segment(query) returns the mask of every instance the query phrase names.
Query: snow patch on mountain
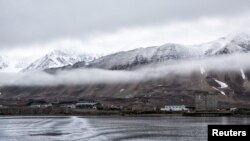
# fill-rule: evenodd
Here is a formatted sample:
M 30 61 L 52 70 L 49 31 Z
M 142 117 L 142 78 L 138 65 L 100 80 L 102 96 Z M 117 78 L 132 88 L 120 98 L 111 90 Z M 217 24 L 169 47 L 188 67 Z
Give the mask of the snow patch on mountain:
M 229 86 L 227 84 L 223 82 L 216 79 L 214 79 L 220 86 L 220 88 L 227 88 Z
M 218 91 L 223 95 L 226 95 L 225 92 L 220 90 L 215 87 L 211 87 L 214 89 Z
M 120 92 L 122 92 L 126 89 L 120 89 Z
M 244 80 L 246 80 L 246 76 L 243 70 L 244 69 L 240 69 L 241 75 Z
M 201 66 L 200 67 L 200 72 L 202 75 L 206 73 L 205 68 Z

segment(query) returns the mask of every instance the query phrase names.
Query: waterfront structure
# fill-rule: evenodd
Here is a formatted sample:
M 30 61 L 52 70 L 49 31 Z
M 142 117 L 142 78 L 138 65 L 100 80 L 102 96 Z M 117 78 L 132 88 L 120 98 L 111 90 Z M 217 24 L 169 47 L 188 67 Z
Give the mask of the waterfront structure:
M 60 107 L 63 108 L 76 108 L 76 103 L 78 102 L 74 101 L 63 101 L 59 103 Z
M 71 109 L 76 108 L 76 105 L 74 104 L 61 104 L 60 107 L 63 108 L 73 108 Z
M 43 108 L 52 107 L 52 104 L 50 103 L 45 102 L 47 101 L 41 100 L 31 100 L 27 105 L 32 108 Z
M 174 112 L 187 111 L 188 110 L 185 105 L 164 105 L 166 106 L 162 109 L 165 111 L 170 112 Z
M 48 103 L 44 104 L 31 104 L 30 107 L 33 108 L 43 108 L 52 107 L 52 104 Z
M 89 101 L 81 101 L 77 103 L 76 102 L 76 107 L 79 108 L 94 109 L 99 109 L 101 106 L 101 104 L 97 102 Z
M 195 110 L 198 111 L 216 111 L 217 109 L 217 105 L 218 101 L 217 94 L 205 93 L 199 93 L 195 94 Z

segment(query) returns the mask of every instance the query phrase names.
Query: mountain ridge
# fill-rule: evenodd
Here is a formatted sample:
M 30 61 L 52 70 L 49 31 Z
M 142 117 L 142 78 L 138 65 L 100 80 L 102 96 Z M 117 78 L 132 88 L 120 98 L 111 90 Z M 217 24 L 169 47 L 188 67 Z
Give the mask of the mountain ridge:
M 84 67 L 97 68 L 115 70 L 130 69 L 140 65 L 148 64 L 153 63 L 164 62 L 173 60 L 196 59 L 228 54 L 239 53 L 245 53 L 250 52 L 250 36 L 247 34 L 236 34 L 234 35 L 230 35 L 226 37 L 223 37 L 213 41 L 202 44 L 196 45 L 189 45 L 187 46 L 179 44 L 170 43 L 159 46 L 148 47 L 144 48 L 139 48 L 132 50 L 119 52 L 105 56 L 99 58 L 90 62 L 89 64 L 84 66 L 79 67 Z
M 158 46 L 154 46 L 142 48 L 137 48 L 132 50 L 126 51 L 122 51 L 111 54 L 104 56 L 83 53 L 81 54 L 76 51 L 69 49 L 63 49 L 55 50 L 39 58 L 30 64 L 27 60 L 21 62 L 13 66 L 7 61 L 5 57 L 0 57 L 0 69 L 2 70 L 7 68 L 11 66 L 16 70 L 29 71 L 38 71 L 53 69 L 67 68 L 67 69 L 84 67 L 89 68 L 97 68 L 115 70 L 132 69 L 142 65 L 153 63 L 165 62 L 173 60 L 196 59 L 213 56 L 236 53 L 246 53 L 250 51 L 250 35 L 243 33 L 239 33 L 235 34 L 231 34 L 225 37 L 220 38 L 206 43 L 195 45 L 185 45 L 173 43 L 169 43 Z M 73 64 L 78 63 L 75 65 Z

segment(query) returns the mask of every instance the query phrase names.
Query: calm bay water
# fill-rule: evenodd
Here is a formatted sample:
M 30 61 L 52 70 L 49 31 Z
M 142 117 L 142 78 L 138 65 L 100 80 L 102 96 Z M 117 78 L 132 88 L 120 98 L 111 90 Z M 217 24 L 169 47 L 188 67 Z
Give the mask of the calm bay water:
M 170 115 L 172 116 L 148 117 L 133 117 L 111 116 L 102 116 L 78 117 L 74 116 L 70 117 L 0 117 L 0 140 L 7 141 L 69 141 L 111 141 L 129 140 L 134 141 L 156 140 L 171 141 L 205 141 L 207 137 L 207 124 L 250 124 L 250 118 L 228 117 L 184 117 L 176 115 Z

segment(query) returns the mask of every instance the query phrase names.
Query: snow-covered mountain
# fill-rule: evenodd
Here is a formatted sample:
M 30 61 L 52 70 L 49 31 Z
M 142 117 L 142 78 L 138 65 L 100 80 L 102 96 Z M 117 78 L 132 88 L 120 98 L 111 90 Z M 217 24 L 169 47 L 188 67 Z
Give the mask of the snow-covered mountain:
M 199 48 L 202 50 L 202 54 L 207 56 L 216 55 L 227 54 L 239 52 L 241 53 L 250 51 L 250 35 L 242 33 L 238 34 L 232 34 L 226 37 L 223 37 L 217 40 L 207 43 L 195 46 L 193 46 Z
M 214 41 L 198 45 L 191 45 L 187 46 L 178 44 L 167 44 L 160 46 L 151 47 L 143 48 L 136 49 L 129 51 L 120 52 L 106 56 L 104 56 L 89 63 L 89 67 L 94 67 L 108 69 L 126 69 L 131 68 L 135 66 L 140 65 L 151 63 L 167 61 L 173 60 L 190 59 L 207 57 L 211 56 L 228 54 L 235 53 L 243 53 L 250 52 L 250 36 L 247 34 L 234 34 L 224 37 Z
M 91 67 L 95 67 L 107 69 L 122 69 L 135 66 L 135 65 L 152 63 L 155 62 L 163 62 L 169 60 L 184 59 L 193 57 L 196 54 L 189 49 L 191 48 L 188 48 L 182 45 L 176 44 L 165 44 L 165 45 L 157 47 L 155 47 L 141 48 L 129 51 L 120 52 L 106 56 L 100 58 L 91 62 L 89 66 Z
M 61 67 L 69 65 L 72 65 L 78 62 L 83 62 L 83 61 L 87 63 L 91 61 L 92 61 L 98 57 L 97 55 L 81 54 L 76 52 L 72 50 L 65 49 L 63 50 L 55 50 L 38 59 L 34 62 L 30 64 L 30 65 L 23 69 L 23 71 L 29 71 L 40 70 L 44 70 L 50 68 L 54 68 Z
M 128 69 L 140 65 L 152 63 L 163 62 L 174 60 L 190 59 L 208 57 L 210 56 L 221 55 L 240 52 L 241 53 L 250 51 L 250 35 L 241 33 L 239 34 L 233 34 L 207 43 L 196 45 L 185 45 L 169 43 L 161 46 L 157 46 L 144 48 L 138 48 L 133 50 L 120 52 L 101 57 L 99 57 L 100 55 L 81 54 L 76 51 L 68 49 L 55 50 L 49 53 L 38 59 L 36 58 L 22 59 L 17 60 L 13 62 L 4 56 L 0 57 L 0 71 L 11 72 L 25 71 L 40 70 L 45 70 L 45 69 L 62 67 L 70 65 L 77 63 L 73 68 L 86 67 L 90 67 L 108 69 Z M 36 61 L 33 60 L 37 59 Z

